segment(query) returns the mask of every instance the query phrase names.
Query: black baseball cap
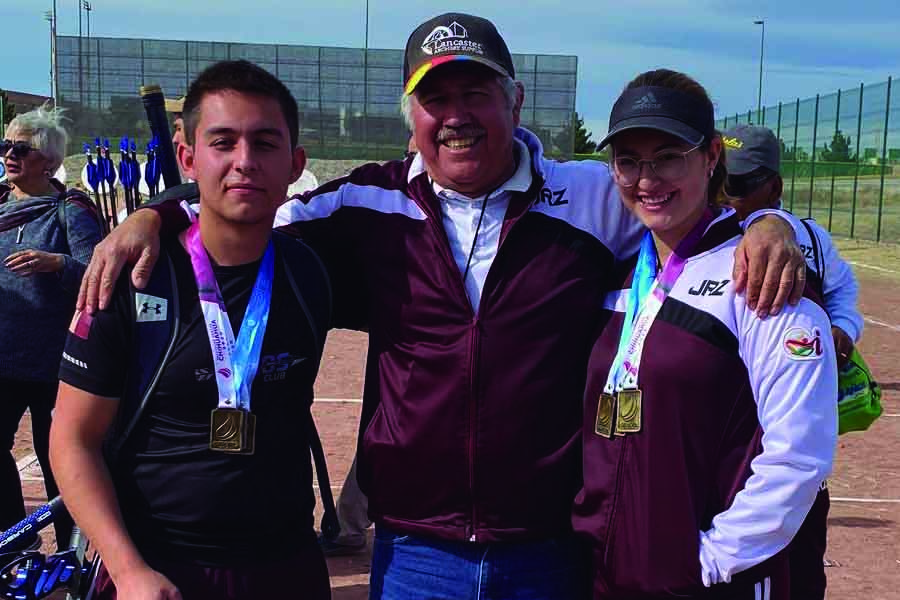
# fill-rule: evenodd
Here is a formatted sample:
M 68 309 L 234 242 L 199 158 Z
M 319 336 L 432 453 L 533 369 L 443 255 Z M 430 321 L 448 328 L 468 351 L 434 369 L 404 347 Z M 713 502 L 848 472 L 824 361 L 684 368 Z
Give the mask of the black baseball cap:
M 608 133 L 600 143 L 598 149 L 607 146 L 615 135 L 629 129 L 646 128 L 662 131 L 680 138 L 693 145 L 698 145 L 716 136 L 713 106 L 697 96 L 668 88 L 653 86 L 642 86 L 624 90 L 614 105 L 610 116 Z
M 774 133 L 767 127 L 747 125 L 739 125 L 722 133 L 727 170 L 730 175 L 742 175 L 750 173 L 760 167 L 764 167 L 776 173 L 780 172 L 780 145 Z
M 512 59 L 505 41 L 491 22 L 481 17 L 460 13 L 446 13 L 424 22 L 414 30 L 407 41 L 403 65 L 404 93 L 409 96 L 425 75 L 434 68 L 450 61 L 470 60 L 484 65 L 503 75 L 514 78 L 515 74 Z

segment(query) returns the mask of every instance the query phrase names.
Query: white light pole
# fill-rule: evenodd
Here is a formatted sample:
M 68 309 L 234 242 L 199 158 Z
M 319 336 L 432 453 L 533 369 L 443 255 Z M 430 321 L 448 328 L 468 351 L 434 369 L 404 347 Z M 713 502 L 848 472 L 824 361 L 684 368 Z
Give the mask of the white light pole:
M 45 12 L 45 20 L 47 20 L 50 25 L 50 94 L 54 101 L 54 105 L 56 105 L 55 76 L 55 58 L 56 24 L 55 1 L 54 0 L 52 9 Z
M 758 20 L 754 21 L 754 25 L 761 25 L 760 53 L 759 60 L 759 78 L 758 93 L 757 116 L 757 120 L 761 119 L 761 101 L 762 95 L 763 73 L 764 42 L 765 36 L 765 20 Z

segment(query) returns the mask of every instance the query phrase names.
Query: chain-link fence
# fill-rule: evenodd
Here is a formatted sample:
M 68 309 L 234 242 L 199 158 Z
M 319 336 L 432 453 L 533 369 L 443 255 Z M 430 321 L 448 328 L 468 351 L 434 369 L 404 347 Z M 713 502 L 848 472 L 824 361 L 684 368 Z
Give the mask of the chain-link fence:
M 112 139 L 128 135 L 143 140 L 149 133 L 138 90 L 141 85 L 159 83 L 167 97 L 183 96 L 191 80 L 207 66 L 224 59 L 247 59 L 269 70 L 285 83 L 299 102 L 302 143 L 312 158 L 383 159 L 402 157 L 410 135 L 400 115 L 399 100 L 402 93 L 402 51 L 394 50 L 210 42 L 58 36 L 56 45 L 59 104 L 69 109 L 73 123 L 71 151 L 76 152 L 82 143 L 98 135 Z M 517 78 L 525 85 L 526 97 L 522 112 L 522 124 L 540 136 L 548 153 L 570 157 L 573 147 L 577 60 L 576 56 L 513 54 Z
M 725 117 L 716 124 L 722 130 L 740 123 L 762 124 L 773 130 L 782 142 L 782 175 L 785 182 L 783 199 L 786 208 L 803 217 L 812 217 L 836 235 L 877 241 L 900 242 L 900 92 L 889 78 L 887 82 L 851 89 L 791 102 L 785 102 L 756 111 Z

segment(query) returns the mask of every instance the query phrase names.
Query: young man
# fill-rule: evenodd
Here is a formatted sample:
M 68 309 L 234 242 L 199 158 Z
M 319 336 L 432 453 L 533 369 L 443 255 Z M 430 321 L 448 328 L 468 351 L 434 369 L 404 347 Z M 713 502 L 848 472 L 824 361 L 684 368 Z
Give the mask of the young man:
M 95 598 L 250 599 L 277 597 L 329 599 L 327 569 L 313 529 L 314 500 L 308 436 L 312 390 L 330 310 L 329 282 L 316 256 L 302 244 L 272 231 L 273 219 L 288 186 L 303 170 L 306 155 L 298 146 L 298 106 L 286 87 L 263 69 L 242 60 L 215 64 L 198 76 L 185 99 L 185 141 L 178 150 L 179 163 L 200 188 L 201 215 L 180 238 L 163 245 L 179 299 L 134 293 L 123 276 L 108 309 L 92 315 L 76 314 L 60 368 L 61 386 L 51 439 L 51 459 L 66 505 L 104 559 Z M 135 418 L 137 396 L 129 392 L 131 379 L 142 376 L 131 367 L 154 328 L 170 321 L 174 311 L 177 330 L 154 387 L 127 440 L 119 439 L 120 423 Z
M 812 219 L 802 219 L 789 215 L 808 267 L 813 274 L 812 285 L 823 297 L 825 308 L 829 316 L 839 367 L 846 363 L 863 331 L 863 319 L 857 307 L 858 287 L 852 268 L 839 254 L 828 233 Z M 723 133 L 728 173 L 726 181 L 724 203 L 735 208 L 742 219 L 756 210 L 781 207 L 783 181 L 780 172 L 780 144 L 771 129 L 759 126 L 740 125 Z M 830 505 L 827 483 L 823 481 L 818 495 L 809 514 L 788 548 L 789 553 L 791 600 L 824 600 L 826 585 L 824 558 L 826 549 L 827 517 Z
M 606 166 L 595 162 L 560 163 L 544 157 L 539 138 L 519 125 L 524 93 L 505 42 L 491 22 L 475 16 L 451 12 L 421 23 L 409 37 L 405 52 L 403 109 L 418 151 L 414 157 L 361 168 L 281 207 L 278 222 L 316 248 L 324 258 L 335 288 L 335 327 L 367 328 L 369 347 L 357 462 L 358 477 L 376 527 L 370 590 L 371 598 L 501 598 L 567 600 L 582 597 L 587 553 L 574 539 L 570 522 L 572 502 L 581 484 L 581 401 L 592 331 L 615 259 L 635 252 L 642 231 L 617 198 Z M 152 256 L 161 214 L 184 227 L 187 219 L 177 204 L 171 202 L 129 220 L 86 278 L 84 294 L 96 302 L 98 285 L 128 257 Z M 773 237 L 764 224 L 750 232 L 745 250 L 761 250 L 751 268 L 764 272 L 765 251 L 783 247 L 781 231 Z M 788 265 L 780 301 L 786 299 L 798 263 Z M 772 264 L 776 290 L 789 250 Z M 143 260 L 135 267 L 138 282 L 148 274 L 151 261 Z

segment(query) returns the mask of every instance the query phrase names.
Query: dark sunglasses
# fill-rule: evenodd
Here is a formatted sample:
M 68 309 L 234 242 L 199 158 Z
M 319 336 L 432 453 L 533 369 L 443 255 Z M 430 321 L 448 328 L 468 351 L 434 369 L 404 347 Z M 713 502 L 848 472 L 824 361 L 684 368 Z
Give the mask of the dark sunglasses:
M 735 198 L 743 198 L 753 193 L 777 174 L 769 169 L 758 169 L 750 173 L 743 175 L 727 175 L 725 183 L 725 193 L 729 196 Z
M 24 159 L 31 151 L 37 151 L 37 149 L 25 142 L 20 141 L 16 142 L 6 139 L 1 141 L 0 142 L 0 156 L 4 157 L 8 154 L 15 159 Z

